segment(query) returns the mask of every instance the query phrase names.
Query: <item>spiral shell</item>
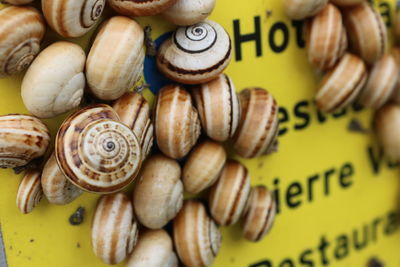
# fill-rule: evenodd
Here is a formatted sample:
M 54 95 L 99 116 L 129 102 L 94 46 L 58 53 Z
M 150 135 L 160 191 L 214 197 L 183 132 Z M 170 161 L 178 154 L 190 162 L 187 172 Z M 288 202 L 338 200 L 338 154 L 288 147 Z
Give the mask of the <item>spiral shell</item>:
M 30 3 L 34 1 L 35 0 L 0 0 L 0 3 L 2 3 L 2 2 L 14 5 L 25 5 Z
M 241 156 L 247 158 L 251 158 L 259 156 L 269 151 L 276 141 L 278 130 L 279 121 L 278 116 L 278 106 L 273 96 L 267 91 L 261 88 L 250 88 L 242 91 L 239 95 L 242 110 L 240 124 L 238 129 L 233 139 L 235 151 Z
M 259 186 L 252 188 L 247 206 L 245 210 L 243 228 L 244 237 L 250 241 L 256 242 L 261 240 L 271 229 L 273 225 L 275 219 L 276 209 L 276 205 L 275 200 L 273 195 L 266 187 L 262 186 Z
M 220 232 L 211 218 L 207 215 L 205 207 L 198 201 L 190 200 L 192 201 L 186 201 L 178 215 L 175 219 L 173 225 L 173 235 L 175 247 L 182 262 L 189 267 L 202 267 L 211 266 L 220 249 L 222 236 Z
M 21 7 L 11 6 L 0 10 L 0 38 L 1 42 L 0 51 L 0 77 L 17 74 L 25 70 L 29 66 L 40 50 L 40 44 L 45 34 L 46 28 L 43 18 L 36 9 L 29 7 Z
M 132 252 L 138 237 L 138 225 L 135 220 L 133 213 L 133 208 L 130 199 L 125 195 L 121 193 L 103 196 L 99 201 L 92 222 L 92 244 L 93 250 L 97 257 L 107 264 L 116 264 L 121 262 Z
M 157 58 L 157 65 L 160 71 L 172 80 L 186 84 L 198 84 L 210 81 L 218 77 L 228 65 L 231 59 L 231 41 L 229 35 L 222 26 L 210 20 L 205 21 L 191 26 L 178 28 L 171 38 L 167 39 L 161 46 Z
M 193 89 L 192 93 L 200 118 L 203 129 L 209 137 L 216 141 L 223 142 L 234 135 L 238 127 L 241 114 L 239 99 L 236 93 L 235 87 L 231 79 L 226 74 L 221 74 L 215 79 L 207 83 L 201 85 Z
M 364 0 L 331 0 L 332 3 L 338 6 L 345 7 L 354 6 L 362 3 L 366 1 Z
M 29 170 L 23 178 L 19 186 L 17 194 L 16 203 L 19 210 L 24 214 L 31 213 L 34 208 L 40 201 L 42 197 L 43 193 L 40 182 L 40 177 L 41 173 L 37 170 Z
M 117 13 L 128 16 L 152 16 L 160 13 L 174 4 L 175 4 L 177 0 L 108 0 L 108 3 Z
M 318 91 L 316 95 L 316 104 L 319 110 L 326 112 L 333 112 L 349 105 L 354 102 L 354 101 L 364 86 L 367 78 L 367 73 L 365 64 L 361 59 L 354 55 L 347 53 L 334 68 L 325 74 L 318 88 Z
M 174 160 L 159 154 L 161 155 L 154 155 L 147 160 L 143 167 L 140 180 L 136 184 L 133 194 L 133 201 L 135 212 L 140 223 L 151 229 L 159 229 L 165 226 L 170 220 L 174 218 L 181 208 L 183 200 L 183 185 L 180 179 L 181 171 L 179 164 Z
M 41 118 L 51 118 L 76 108 L 81 102 L 83 96 L 85 85 L 85 77 L 83 72 L 85 67 L 86 56 L 82 48 L 76 44 L 62 41 L 54 43 L 41 52 L 29 68 L 23 80 L 21 88 L 21 96 L 26 107 L 32 114 Z M 51 75 L 48 74 L 50 69 Z
M 215 6 L 216 0 L 178 0 L 175 4 L 163 12 L 162 15 L 165 19 L 177 25 L 183 26 L 187 26 L 196 24 L 206 19 L 210 15 L 213 10 Z
M 212 187 L 210 192 L 209 205 L 211 214 L 214 220 L 220 225 L 226 226 L 234 224 L 239 220 L 243 212 L 250 194 L 250 176 L 247 169 L 243 165 L 236 161 L 231 160 L 226 163 L 219 179 Z
M 92 93 L 98 98 L 102 100 L 116 100 L 131 88 L 134 84 L 140 78 L 143 71 L 144 57 L 145 55 L 143 46 L 144 36 L 143 30 L 139 24 L 133 20 L 126 17 L 116 16 L 108 20 L 102 24 L 88 55 L 86 66 L 86 74 L 89 87 Z
M 0 168 L 11 168 L 23 166 L 27 164 L 34 159 L 44 155 L 50 142 L 50 136 L 48 128 L 38 119 L 32 116 L 16 114 L 0 116 Z
M 61 170 L 68 179 L 76 186 L 86 191 L 98 193 L 109 193 L 118 191 L 131 183 L 135 178 L 139 170 L 141 162 L 141 151 L 139 143 L 135 135 L 127 126 L 122 123 L 118 122 L 118 116 L 110 106 L 104 105 L 97 105 L 87 107 L 73 114 L 63 122 L 57 134 L 56 141 L 56 158 Z
M 201 127 L 197 112 L 193 106 L 190 94 L 181 87 L 177 85 L 169 85 L 160 90 L 157 100 L 155 114 L 155 132 L 158 145 L 161 151 L 168 156 L 176 159 L 184 157 L 196 143 L 200 134 Z
M 150 119 L 150 107 L 148 103 L 141 93 L 133 92 L 126 93 L 113 104 L 113 107 L 119 116 L 122 123 L 126 124 L 130 128 L 131 128 L 140 141 L 140 145 L 142 150 L 142 158 L 145 159 L 150 152 L 153 144 L 153 125 Z
M 284 8 L 285 12 L 289 18 L 297 20 L 301 20 L 307 18 L 307 17 L 311 17 L 317 14 L 325 7 L 328 2 L 328 0 L 284 0 L 283 3 Z
M 148 230 L 141 232 L 136 246 L 128 261 L 126 267 L 152 267 L 150 266 L 159 267 L 178 267 L 178 262 L 177 257 L 173 250 L 173 245 L 172 240 L 168 233 L 164 230 L 160 229 L 161 230 Z
M 185 190 L 186 191 L 193 194 L 196 194 L 200 192 L 214 184 L 218 178 L 221 171 L 225 163 L 227 155 L 223 147 L 219 144 L 215 142 L 209 141 L 205 141 L 197 145 L 196 145 L 190 154 L 183 168 L 183 175 L 182 177 Z

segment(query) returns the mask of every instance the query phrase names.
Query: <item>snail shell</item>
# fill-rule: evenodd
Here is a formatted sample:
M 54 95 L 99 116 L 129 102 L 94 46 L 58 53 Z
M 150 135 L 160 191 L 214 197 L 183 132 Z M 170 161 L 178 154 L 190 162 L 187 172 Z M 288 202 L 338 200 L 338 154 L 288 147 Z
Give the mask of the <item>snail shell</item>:
M 173 250 L 173 243 L 171 238 L 168 233 L 164 230 L 160 229 L 161 230 L 146 230 L 145 232 L 141 232 L 137 243 L 134 250 L 129 259 L 126 267 L 149 267 L 153 266 L 162 267 L 178 267 L 178 262 L 177 257 Z
M 55 151 L 58 164 L 66 177 L 76 186 L 86 191 L 98 193 L 110 193 L 121 190 L 132 182 L 135 178 L 139 170 L 141 162 L 141 149 L 137 138 L 130 128 L 118 121 L 118 116 L 110 106 L 104 105 L 90 106 L 76 112 L 64 121 L 57 134 Z
M 289 18 L 297 20 L 301 20 L 307 18 L 307 17 L 311 17 L 317 14 L 325 7 L 328 2 L 328 0 L 306 0 L 308 1 L 302 0 L 284 0 L 283 3 L 285 12 Z
M 63 37 L 78 37 L 82 36 L 92 28 L 100 17 L 103 11 L 106 0 L 42 0 L 42 9 L 45 17 L 50 27 Z
M 183 168 L 183 177 L 182 177 L 185 190 L 186 191 L 193 194 L 196 194 L 200 192 L 214 184 L 218 178 L 225 163 L 227 155 L 223 147 L 218 143 L 210 141 L 205 141 L 197 145 L 196 145 L 190 154 Z
M 0 10 L 0 37 L 1 41 L 0 52 L 0 77 L 17 74 L 25 70 L 29 66 L 40 50 L 40 44 L 45 34 L 46 28 L 43 18 L 36 9 L 29 7 L 21 7 L 11 6 Z
M 345 7 L 354 6 L 362 3 L 366 1 L 364 0 L 331 0 L 332 3 L 338 6 Z
M 365 64 L 361 59 L 354 55 L 347 53 L 334 68 L 325 74 L 318 88 L 318 91 L 316 95 L 316 104 L 319 110 L 326 112 L 331 112 L 338 110 L 347 106 L 354 102 L 354 101 L 364 86 L 367 78 L 367 73 Z
M 143 30 L 139 24 L 133 20 L 126 17 L 116 16 L 108 20 L 102 24 L 88 55 L 86 66 L 86 71 L 87 81 L 91 91 L 96 97 L 102 100 L 116 100 L 131 88 L 134 84 L 140 78 L 143 71 L 144 57 L 145 55 L 143 46 L 144 36 Z
M 251 158 L 259 156 L 269 151 L 276 141 L 278 130 L 279 121 L 278 116 L 278 106 L 273 96 L 267 91 L 261 88 L 250 88 L 242 91 L 239 95 L 242 110 L 240 124 L 233 140 L 236 153 L 245 158 Z
M 92 245 L 95 255 L 107 264 L 117 264 L 121 262 L 132 252 L 138 237 L 138 225 L 135 220 L 133 213 L 133 207 L 131 201 L 125 194 L 119 193 L 116 194 L 108 195 L 101 197 L 97 206 L 92 223 Z
M 276 209 L 276 204 L 273 195 L 266 187 L 262 186 L 259 186 L 252 188 L 247 206 L 245 209 L 244 219 L 243 230 L 244 237 L 250 241 L 256 242 L 259 241 L 269 232 L 273 225 L 275 219 Z
M 226 74 L 221 74 L 215 79 L 207 83 L 200 85 L 192 90 L 192 94 L 198 111 L 203 128 L 209 137 L 216 141 L 223 142 L 234 135 L 238 127 L 241 114 L 239 99 L 236 93 L 235 87 L 231 79 Z
M 50 135 L 47 126 L 38 119 L 34 117 L 26 115 L 13 114 L 11 115 L 0 116 L 0 168 L 11 168 L 23 166 L 27 164 L 34 159 L 44 155 L 50 142 Z
M 131 128 L 140 141 L 140 145 L 142 150 L 142 158 L 145 159 L 150 152 L 153 144 L 153 125 L 150 119 L 150 107 L 148 103 L 144 97 L 140 93 L 134 92 L 127 92 L 112 105 L 114 109 L 120 117 L 120 121 L 125 124 L 130 128 Z
M 144 0 L 146 1 L 140 0 L 108 0 L 108 3 L 117 13 L 128 16 L 152 16 L 160 13 L 174 4 L 178 0 Z
M 397 81 L 394 91 L 393 96 L 392 94 L 391 100 L 398 104 L 400 103 L 400 77 Z M 392 53 L 391 53 L 393 57 L 394 58 L 398 69 L 400 70 L 400 48 L 396 47 L 393 47 L 392 49 Z
M 21 88 L 21 95 L 26 108 L 33 114 L 41 118 L 51 118 L 76 108 L 81 102 L 83 96 L 85 85 L 85 77 L 83 72 L 85 67 L 86 56 L 82 48 L 74 43 L 61 41 L 51 45 L 41 52 L 29 68 L 23 80 Z
M 174 160 L 160 154 L 150 157 L 143 166 L 141 177 L 137 183 L 133 193 L 133 201 L 135 212 L 140 223 L 151 229 L 159 229 L 165 226 L 170 220 L 174 218 L 181 208 L 183 200 L 183 185 L 180 179 L 181 171 L 179 164 Z
M 24 214 L 30 213 L 34 208 L 40 201 L 42 197 L 43 193 L 40 182 L 40 177 L 41 173 L 37 170 L 29 170 L 23 178 L 19 186 L 17 194 L 16 203 L 19 210 Z
M 250 177 L 247 169 L 243 165 L 236 161 L 231 160 L 226 163 L 219 179 L 212 187 L 210 192 L 209 205 L 211 214 L 214 220 L 220 225 L 226 226 L 234 224 L 239 220 L 243 212 L 250 194 Z
M 400 42 L 400 9 L 396 9 L 396 12 L 394 22 L 394 32 L 395 40 L 397 44 Z
M 200 134 L 201 128 L 197 112 L 193 106 L 190 94 L 180 86 L 176 85 L 168 85 L 161 89 L 157 99 L 155 115 L 155 132 L 158 145 L 161 151 L 168 156 L 176 159 L 184 157 L 196 143 Z
M 174 32 L 173 36 L 165 41 L 160 48 L 157 57 L 157 65 L 160 71 L 169 78 L 175 81 L 186 84 L 199 84 L 207 82 L 217 78 L 219 74 L 223 72 L 228 65 L 231 59 L 231 41 L 229 35 L 222 26 L 210 20 L 206 20 L 195 25 L 184 27 L 180 27 Z
M 175 247 L 182 262 L 189 267 L 202 267 L 211 266 L 220 249 L 222 236 L 219 230 L 211 218 L 207 215 L 205 207 L 198 201 L 190 200 L 192 201 L 186 201 L 178 215 L 175 219 L 173 225 L 173 235 Z
M 4 3 L 2 2 L 14 5 L 25 5 L 30 3 L 34 1 L 35 0 L 0 0 L 0 3 Z
M 206 19 L 210 15 L 213 10 L 215 6 L 216 0 L 178 0 L 175 4 L 163 12 L 162 15 L 165 19 L 177 25 L 183 26 L 187 26 L 196 24 Z
M 70 203 L 81 195 L 84 192 L 78 188 L 68 181 L 60 169 L 57 163 L 55 155 L 53 153 L 46 163 L 43 170 L 41 179 L 41 183 L 43 190 L 43 192 L 49 202 L 53 204 L 61 205 L 65 205 Z

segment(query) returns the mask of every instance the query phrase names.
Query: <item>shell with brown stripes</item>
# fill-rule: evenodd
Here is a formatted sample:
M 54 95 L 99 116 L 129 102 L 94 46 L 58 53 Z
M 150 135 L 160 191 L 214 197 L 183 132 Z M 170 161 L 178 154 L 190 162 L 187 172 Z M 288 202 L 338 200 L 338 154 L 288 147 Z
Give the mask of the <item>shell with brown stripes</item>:
M 47 126 L 35 117 L 26 115 L 14 114 L 9 115 L 0 116 L 0 168 L 11 168 L 23 166 L 27 164 L 34 159 L 44 155 L 50 142 L 50 134 Z
M 328 0 L 306 0 L 308 1 L 302 0 L 284 0 L 283 3 L 283 7 L 287 16 L 292 19 L 299 20 L 305 19 L 306 18 L 311 17 L 319 13 L 325 6 L 328 2 Z
M 20 184 L 18 189 L 16 201 L 17 206 L 20 211 L 24 214 L 31 213 L 34 208 L 40 201 L 42 197 L 43 193 L 41 186 L 40 179 L 41 171 L 31 169 L 27 171 Z
M 271 229 L 273 225 L 275 219 L 276 209 L 276 205 L 275 200 L 273 195 L 266 187 L 262 186 L 252 187 L 250 195 L 249 200 L 246 206 L 243 219 L 243 233 L 244 237 L 250 241 L 257 242 L 261 240 Z
M 11 6 L 0 10 L 0 37 L 1 41 L 0 52 L 0 77 L 17 74 L 22 72 L 28 67 L 39 52 L 41 42 L 45 34 L 46 28 L 44 21 L 40 13 L 35 9 L 31 7 L 23 7 Z
M 267 90 L 260 88 L 249 88 L 242 91 L 239 95 L 242 112 L 239 127 L 233 139 L 235 152 L 241 156 L 247 158 L 253 158 L 269 152 L 276 142 L 278 131 L 279 120 L 278 117 L 278 106 L 273 96 Z
M 193 25 L 198 23 L 206 19 L 212 12 L 216 4 L 216 0 L 178 0 L 175 4 L 166 10 L 162 13 L 162 17 L 171 22 L 177 25 L 184 26 Z
M 183 173 L 182 178 L 185 190 L 186 191 L 193 194 L 196 194 L 211 186 L 215 183 L 218 178 L 225 163 L 227 155 L 223 147 L 218 143 L 211 141 L 207 140 L 203 142 L 198 144 L 197 144 L 189 155 L 187 160 L 183 168 Z
M 137 183 L 133 192 L 133 201 L 135 212 L 139 222 L 148 228 L 153 229 L 159 229 L 165 226 L 170 220 L 174 218 L 181 208 L 183 201 L 183 185 L 180 179 L 181 175 L 181 169 L 179 165 L 176 161 L 161 154 L 152 156 L 144 163 L 140 179 Z
M 177 0 L 108 0 L 108 4 L 118 13 L 128 16 L 152 16 L 160 13 L 171 6 L 176 3 Z
M 183 207 L 173 222 L 173 236 L 175 247 L 180 259 L 186 266 L 195 267 L 204 267 L 211 266 L 220 249 L 221 243 L 221 234 L 215 223 L 207 214 L 204 205 L 199 202 L 194 200 L 185 201 Z
M 168 85 L 160 90 L 158 96 L 156 106 L 154 124 L 155 122 L 155 131 L 157 143 L 161 151 L 168 156 L 175 159 L 178 159 L 186 156 L 191 149 L 196 143 L 200 134 L 201 128 L 197 112 L 192 103 L 190 94 L 179 85 Z
M 354 6 L 362 3 L 366 1 L 367 0 L 331 0 L 332 3 L 338 6 L 345 7 Z
M 169 78 L 175 81 L 186 84 L 201 84 L 212 80 L 218 77 L 225 69 L 228 65 L 231 59 L 231 40 L 228 34 L 222 26 L 215 22 L 206 20 L 195 25 L 184 27 L 179 27 L 170 38 L 165 41 L 160 48 L 157 57 L 157 65 L 160 71 Z
M 207 83 L 205 83 L 196 87 L 191 91 L 199 114 L 202 126 L 207 135 L 214 140 L 221 142 L 225 141 L 234 135 L 238 127 L 241 113 L 239 99 L 236 92 L 235 87 L 231 79 L 226 74 L 221 74 L 215 79 Z
M 0 3 L 5 3 L 15 5 L 25 5 L 30 3 L 34 1 L 35 0 L 0 0 Z
M 64 175 L 76 186 L 86 191 L 97 193 L 110 193 L 118 191 L 129 185 L 135 178 L 139 170 L 141 162 L 141 149 L 137 138 L 130 128 L 123 123 L 119 122 L 119 118 L 115 111 L 108 105 L 101 104 L 99 105 L 89 106 L 78 111 L 73 114 L 64 121 L 59 130 L 56 137 L 56 147 L 55 152 L 58 164 Z
M 393 95 L 391 96 L 391 100 L 394 102 L 398 104 L 400 104 L 400 76 L 396 84 Z M 393 47 L 391 53 L 391 54 L 395 60 L 397 66 L 399 70 L 400 68 L 400 48 L 397 47 Z
M 153 131 L 154 133 L 153 125 L 150 118 L 150 108 L 149 104 L 144 97 L 140 93 L 134 92 L 127 92 L 112 105 L 114 109 L 120 117 L 121 122 L 125 124 L 132 129 L 135 134 L 138 138 L 141 145 L 142 153 L 142 159 L 144 160 L 150 152 L 153 145 Z
M 225 165 L 220 177 L 216 183 L 212 187 L 210 192 L 209 203 L 210 211 L 213 218 L 219 225 L 226 226 L 234 224 L 240 219 L 250 194 L 250 176 L 245 166 L 234 160 L 229 160 Z
M 333 112 L 352 104 L 363 88 L 367 79 L 367 71 L 364 62 L 357 56 L 347 53 L 334 68 L 325 74 L 318 87 L 318 91 L 316 95 L 316 104 L 319 110 L 326 112 Z
M 107 264 L 117 264 L 123 261 L 133 250 L 137 242 L 138 234 L 138 225 L 133 214 L 133 207 L 131 201 L 125 194 L 119 193 L 115 194 L 103 196 L 99 201 L 96 208 L 92 223 L 92 229 L 91 238 L 93 251 L 97 257 Z
M 106 0 L 42 0 L 42 7 L 43 13 L 50 27 L 63 37 L 78 37 L 82 36 L 90 30 L 94 26 L 104 10 Z
M 102 24 L 88 55 L 86 66 L 86 76 L 90 91 L 98 98 L 102 100 L 116 100 L 129 90 L 141 76 L 143 71 L 144 57 L 145 56 L 143 44 L 144 38 L 144 33 L 142 27 L 136 22 L 128 17 L 116 16 L 111 18 Z

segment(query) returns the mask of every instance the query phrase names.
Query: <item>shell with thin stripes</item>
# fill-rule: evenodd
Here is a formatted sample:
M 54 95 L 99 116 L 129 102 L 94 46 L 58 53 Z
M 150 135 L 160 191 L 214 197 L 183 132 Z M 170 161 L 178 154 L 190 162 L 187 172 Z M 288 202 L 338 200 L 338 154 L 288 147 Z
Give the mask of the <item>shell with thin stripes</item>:
M 107 264 L 117 264 L 123 261 L 133 250 L 137 242 L 138 236 L 138 225 L 134 217 L 132 204 L 129 198 L 124 193 L 119 193 L 115 194 L 103 196 L 99 201 L 96 208 L 92 223 L 92 228 L 91 239 L 93 251 L 97 257 Z
M 192 89 L 192 93 L 200 118 L 202 126 L 204 130 L 210 138 L 216 141 L 223 142 L 225 141 L 234 135 L 238 127 L 241 114 L 239 99 L 236 92 L 235 87 L 231 79 L 226 74 L 221 74 L 215 79 Z
M 35 0 L 0 0 L 0 3 L 5 3 L 15 5 L 25 5 L 30 3 L 34 1 Z
M 189 200 L 184 203 L 183 207 L 173 222 L 173 236 L 175 247 L 179 257 L 184 264 L 189 267 L 204 267 L 211 266 L 220 249 L 222 237 L 220 232 L 213 220 L 207 215 L 206 210 L 203 204 L 194 200 Z
M 190 94 L 179 85 L 168 85 L 160 90 L 158 96 L 156 106 L 154 124 L 155 122 L 155 131 L 157 143 L 161 151 L 168 156 L 172 158 L 177 159 L 184 157 L 196 143 L 200 134 L 201 128 L 198 114 L 192 103 Z
M 354 6 L 362 3 L 366 1 L 367 0 L 331 0 L 332 3 L 336 5 L 341 7 L 345 7 Z
M 108 3 L 117 13 L 128 16 L 152 16 L 158 14 L 162 12 L 171 6 L 176 3 L 177 0 L 108 0 Z
M 272 94 L 261 88 L 249 88 L 242 91 L 239 95 L 242 113 L 241 114 L 240 125 L 233 139 L 234 148 L 237 154 L 245 158 L 253 158 L 269 152 L 277 141 L 278 127 L 279 123 L 278 114 L 278 106 Z
M 272 227 L 275 219 L 276 211 L 276 206 L 275 199 L 272 193 L 264 186 L 257 186 L 252 188 L 248 202 L 245 209 L 243 220 L 243 234 L 246 239 L 253 242 L 257 242 L 261 240 L 267 234 L 268 234 Z
M 333 112 L 349 105 L 353 103 L 363 88 L 367 79 L 367 71 L 364 62 L 357 56 L 347 53 L 334 68 L 325 74 L 318 87 L 318 91 L 316 95 L 316 104 L 319 110 L 326 112 Z
M 10 115 L 0 116 L 0 168 L 11 168 L 24 166 L 34 159 L 44 155 L 50 142 L 50 134 L 47 126 L 35 117 L 27 115 L 13 114 Z
M 56 137 L 56 147 L 55 152 L 58 164 L 64 175 L 76 186 L 86 191 L 97 193 L 110 193 L 118 191 L 129 185 L 136 177 L 141 165 L 141 149 L 137 138 L 130 128 L 120 122 L 117 114 L 109 105 L 100 104 L 99 105 L 89 106 L 78 111 L 73 114 L 64 121 L 59 130 Z
M 390 100 L 398 104 L 400 104 L 400 76 L 399 79 L 398 79 L 395 87 L 394 92 Z M 398 70 L 400 70 L 400 48 L 397 47 L 393 47 L 391 53 L 391 54 L 395 60 Z
M 185 26 L 192 25 L 196 24 L 206 19 L 212 12 L 216 4 L 216 0 L 178 0 L 175 4 L 166 10 L 162 13 L 162 17 L 171 22 L 177 25 Z
M 136 22 L 128 17 L 116 16 L 111 18 L 102 24 L 88 55 L 86 66 L 86 72 L 87 82 L 90 90 L 94 96 L 102 100 L 116 100 L 131 88 L 140 78 L 142 74 L 145 54 L 143 45 L 144 37 L 144 33 L 142 27 Z
M 307 17 L 311 17 L 317 14 L 325 7 L 328 2 L 328 0 L 284 0 L 283 3 L 283 7 L 286 14 L 289 18 L 297 20 L 301 20 L 307 18 Z
M 27 69 L 40 50 L 40 45 L 46 31 L 46 27 L 43 19 L 40 13 L 35 9 L 31 7 L 23 7 L 11 6 L 0 10 L 0 38 L 1 42 L 0 51 L 0 77 L 2 77 L 17 74 Z
M 141 173 L 141 176 L 135 187 L 133 194 L 133 202 L 136 216 L 139 222 L 148 228 L 153 229 L 160 229 L 166 225 L 170 220 L 174 218 L 181 208 L 183 201 L 183 185 L 180 179 L 181 175 L 181 169 L 177 161 L 160 154 L 149 157 L 143 166 Z
M 17 194 L 16 203 L 18 208 L 23 214 L 27 214 L 31 212 L 34 208 L 40 201 L 43 195 L 43 192 L 41 186 L 40 180 L 41 172 L 37 170 L 32 169 L 27 171 L 20 184 L 18 190 Z
M 175 81 L 186 84 L 201 84 L 212 80 L 218 77 L 225 69 L 228 65 L 231 59 L 232 44 L 229 35 L 223 27 L 217 23 L 209 20 L 206 20 L 197 24 L 186 27 L 179 27 L 170 38 L 165 41 L 161 46 L 158 52 L 157 59 L 157 66 L 160 71 L 169 78 Z
M 394 21 L 394 35 L 396 44 L 399 44 L 400 42 L 400 9 L 397 9 L 396 7 L 396 11 Z

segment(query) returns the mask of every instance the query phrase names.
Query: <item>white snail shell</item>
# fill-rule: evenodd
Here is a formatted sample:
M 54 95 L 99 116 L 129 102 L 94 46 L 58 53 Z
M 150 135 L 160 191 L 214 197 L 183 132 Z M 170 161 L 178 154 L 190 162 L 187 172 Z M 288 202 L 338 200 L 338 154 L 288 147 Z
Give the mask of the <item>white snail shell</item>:
M 41 172 L 37 170 L 29 170 L 23 178 L 20 184 L 18 189 L 16 201 L 18 209 L 24 214 L 31 213 L 34 208 L 40 201 L 42 197 L 43 193 L 40 182 L 40 178 Z
M 25 70 L 29 66 L 40 50 L 40 44 L 45 34 L 46 28 L 43 18 L 36 9 L 29 7 L 23 7 L 11 6 L 0 10 L 0 37 L 2 45 L 0 47 L 0 77 L 17 74 Z
M 198 84 L 207 82 L 213 80 L 221 74 L 228 65 L 231 59 L 231 40 L 228 34 L 222 26 L 215 22 L 207 20 L 194 25 L 186 27 L 179 27 L 175 32 L 172 37 L 166 40 L 160 47 L 157 57 L 157 65 L 160 71 L 169 78 L 175 81 L 186 84 Z
M 92 244 L 93 250 L 97 257 L 107 264 L 117 264 L 121 262 L 132 252 L 138 237 L 138 226 L 134 217 L 132 204 L 129 198 L 125 195 L 121 193 L 104 196 L 99 200 L 92 223 Z
M 283 3 L 285 12 L 290 19 L 300 20 L 304 19 L 308 17 L 311 17 L 317 14 L 325 7 L 328 2 L 328 0 L 306 0 L 308 1 L 302 0 L 284 0 Z
M 51 45 L 41 52 L 29 68 L 23 80 L 21 88 L 21 96 L 26 107 L 32 114 L 41 118 L 51 118 L 76 108 L 81 102 L 83 96 L 85 85 L 85 77 L 83 72 L 85 67 L 86 56 L 82 48 L 74 43 L 62 41 Z
M 0 3 L 4 3 L 2 2 L 14 5 L 25 5 L 30 3 L 34 1 L 35 0 L 0 0 Z
M 95 24 L 102 14 L 106 0 L 42 0 L 42 9 L 45 17 L 50 27 L 63 37 L 80 37 L 89 31 Z
M 217 0 L 178 0 L 175 4 L 163 12 L 162 15 L 165 19 L 177 25 L 184 26 L 193 25 L 198 23 L 206 19 L 210 15 L 214 8 Z
M 148 1 L 138 0 L 108 0 L 108 4 L 118 13 L 128 16 L 152 16 L 160 13 L 175 3 L 178 0 L 152 0 Z
M 143 30 L 139 24 L 133 20 L 126 17 L 116 16 L 108 20 L 102 24 L 88 55 L 86 66 L 86 75 L 88 84 L 91 91 L 96 97 L 102 100 L 116 100 L 131 88 L 134 84 L 142 75 L 145 54 L 143 44 L 144 38 L 144 34 Z

